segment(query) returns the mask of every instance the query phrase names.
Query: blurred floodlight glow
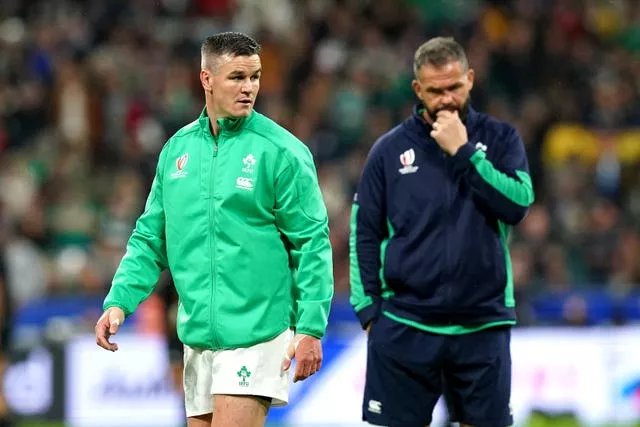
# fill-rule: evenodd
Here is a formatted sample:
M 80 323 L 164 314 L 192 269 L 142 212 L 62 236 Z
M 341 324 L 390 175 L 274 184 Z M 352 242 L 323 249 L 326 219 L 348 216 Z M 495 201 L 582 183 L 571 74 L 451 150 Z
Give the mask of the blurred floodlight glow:
M 0 24 L 0 40 L 1 40 L 7 43 L 14 44 L 21 42 L 25 38 L 26 30 L 24 24 L 21 19 L 13 17 L 5 20 Z

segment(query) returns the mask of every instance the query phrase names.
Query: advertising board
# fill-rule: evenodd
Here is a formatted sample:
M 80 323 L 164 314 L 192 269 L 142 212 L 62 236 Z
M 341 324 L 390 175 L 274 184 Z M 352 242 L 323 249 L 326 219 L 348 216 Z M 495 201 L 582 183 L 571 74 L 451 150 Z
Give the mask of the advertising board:
M 16 355 L 9 367 L 3 385 L 10 408 L 22 418 L 64 419 L 72 427 L 113 426 L 178 426 L 183 420 L 181 396 L 173 390 L 169 376 L 166 346 L 161 337 L 133 335 L 122 332 L 116 337 L 120 350 L 114 354 L 96 347 L 94 336 L 80 336 L 60 348 L 42 346 Z M 619 327 L 615 328 L 545 329 L 515 329 L 512 337 L 513 373 L 512 406 L 517 426 L 524 425 L 533 410 L 551 413 L 573 412 L 585 426 L 630 425 L 640 420 L 640 327 Z M 366 363 L 366 339 L 363 333 L 356 333 L 350 338 L 337 339 L 329 335 L 323 345 L 325 357 L 322 370 L 308 380 L 291 385 L 290 405 L 270 411 L 269 422 L 285 423 L 289 427 L 311 425 L 364 425 L 360 422 Z M 437 426 L 446 421 L 446 410 L 440 401 L 434 413 L 433 425 Z

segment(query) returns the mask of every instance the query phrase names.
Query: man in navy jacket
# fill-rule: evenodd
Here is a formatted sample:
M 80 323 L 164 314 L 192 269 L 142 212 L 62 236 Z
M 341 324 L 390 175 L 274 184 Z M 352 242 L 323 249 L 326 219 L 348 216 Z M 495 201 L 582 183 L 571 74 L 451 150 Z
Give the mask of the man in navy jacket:
M 363 419 L 371 424 L 409 427 L 430 425 L 434 405 L 444 392 L 452 420 L 465 426 L 486 427 L 507 427 L 513 422 L 510 406 L 511 375 L 510 328 L 516 323 L 512 275 L 507 242 L 509 227 L 523 220 L 534 197 L 524 145 L 516 130 L 510 125 L 474 110 L 468 105 L 474 76 L 462 47 L 452 39 L 438 37 L 425 42 L 415 53 L 413 89 L 420 100 L 412 115 L 380 138 L 371 149 L 360 179 L 352 210 L 351 251 L 351 302 L 362 325 L 368 334 L 367 376 L 363 405 Z

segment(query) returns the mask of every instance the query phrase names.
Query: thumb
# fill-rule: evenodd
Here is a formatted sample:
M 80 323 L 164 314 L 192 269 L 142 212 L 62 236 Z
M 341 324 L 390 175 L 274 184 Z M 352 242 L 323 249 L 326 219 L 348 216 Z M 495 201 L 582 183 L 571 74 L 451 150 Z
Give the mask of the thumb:
M 294 338 L 289 345 L 285 353 L 284 359 L 282 364 L 282 368 L 285 372 L 286 371 L 290 368 L 292 361 L 295 357 L 295 355 L 299 342 L 299 340 Z
M 119 312 L 119 310 L 110 310 L 108 318 L 109 322 L 109 333 L 114 336 L 117 332 L 119 327 L 122 323 L 124 319 L 120 317 L 122 317 Z

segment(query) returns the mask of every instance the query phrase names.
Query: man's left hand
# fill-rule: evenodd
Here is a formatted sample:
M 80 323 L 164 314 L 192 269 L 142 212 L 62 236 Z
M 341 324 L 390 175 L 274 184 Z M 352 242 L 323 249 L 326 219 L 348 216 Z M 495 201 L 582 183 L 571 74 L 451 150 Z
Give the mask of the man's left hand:
M 321 369 L 322 357 L 322 352 L 321 341 L 315 337 L 303 334 L 296 334 L 288 348 L 282 366 L 285 371 L 290 368 L 293 358 L 296 358 L 296 368 L 293 379 L 294 382 L 301 381 L 309 377 Z
M 451 156 L 455 155 L 460 147 L 466 143 L 468 139 L 466 127 L 462 122 L 457 111 L 442 110 L 437 113 L 437 119 L 432 126 L 433 129 L 430 134 L 445 152 Z

